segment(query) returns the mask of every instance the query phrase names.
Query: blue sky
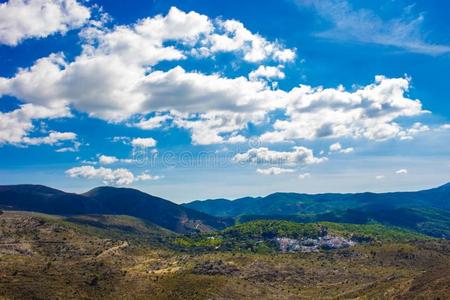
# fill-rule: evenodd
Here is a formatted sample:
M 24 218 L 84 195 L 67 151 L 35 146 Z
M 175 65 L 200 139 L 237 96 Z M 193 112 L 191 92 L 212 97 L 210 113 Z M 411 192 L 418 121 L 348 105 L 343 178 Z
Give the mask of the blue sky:
M 25 1 L 1 1 L 0 16 L 0 183 L 5 184 L 28 183 L 43 184 L 69 191 L 82 192 L 99 185 L 130 186 L 178 202 L 204 198 L 262 195 L 278 191 L 309 192 L 341 192 L 411 190 L 439 185 L 450 180 L 450 101 L 448 94 L 450 62 L 450 22 L 447 16 L 450 4 L 439 1 L 382 1 L 376 5 L 365 1 L 334 0 L 238 1 L 111 1 L 41 0 Z

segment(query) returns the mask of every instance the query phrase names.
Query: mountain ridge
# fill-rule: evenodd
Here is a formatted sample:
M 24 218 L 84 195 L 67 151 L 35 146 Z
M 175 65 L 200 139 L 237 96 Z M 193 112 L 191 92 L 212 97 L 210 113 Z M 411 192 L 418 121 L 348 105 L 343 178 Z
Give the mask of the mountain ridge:
M 198 199 L 187 202 L 181 204 L 187 204 L 195 202 L 218 201 L 222 201 L 231 202 L 239 200 L 250 199 L 260 199 L 279 194 L 297 194 L 310 196 L 325 195 L 345 195 L 368 194 L 373 194 L 377 195 L 380 194 L 403 193 L 411 193 L 427 191 L 435 190 L 443 188 L 450 189 L 450 181 L 438 186 L 424 189 L 407 191 L 400 191 L 378 192 L 355 192 L 341 193 L 337 192 L 317 193 L 308 193 L 286 192 L 276 192 L 268 194 L 264 196 L 248 196 L 235 198 L 231 199 L 223 198 L 214 198 Z
M 128 215 L 140 218 L 170 230 L 181 233 L 193 231 L 209 231 L 223 228 L 233 223 L 231 220 L 215 217 L 174 203 L 168 200 L 147 194 L 136 189 L 109 187 L 98 187 L 82 194 L 69 193 L 41 185 L 1 185 L 0 190 L 0 209 L 24 211 L 35 211 L 49 214 L 62 215 L 104 214 L 115 215 Z
M 281 192 L 273 193 L 263 197 L 245 197 L 232 200 L 222 198 L 215 200 L 213 199 L 197 200 L 181 205 L 218 216 L 223 216 L 234 217 L 245 214 L 273 215 L 278 214 L 286 215 L 310 213 L 322 213 L 339 208 L 339 210 L 353 208 L 361 208 L 372 210 L 413 206 L 411 207 L 424 207 L 428 208 L 450 210 L 450 182 L 434 188 L 416 191 L 376 193 L 369 192 L 357 193 L 324 193 L 316 194 L 294 193 L 290 192 L 284 193 Z M 320 207 L 316 204 L 322 204 Z

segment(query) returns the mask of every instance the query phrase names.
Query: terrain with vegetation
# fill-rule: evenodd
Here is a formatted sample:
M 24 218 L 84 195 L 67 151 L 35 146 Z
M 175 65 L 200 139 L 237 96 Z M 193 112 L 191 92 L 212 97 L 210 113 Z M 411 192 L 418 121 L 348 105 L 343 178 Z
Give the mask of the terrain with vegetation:
M 421 206 L 393 203 L 374 209 L 373 201 L 369 199 L 360 207 L 331 208 L 308 210 L 285 214 L 244 214 L 234 215 L 218 213 L 213 216 L 135 190 L 102 187 L 81 195 L 67 193 L 42 186 L 0 186 L 0 299 L 96 299 L 100 298 L 125 299 L 335 299 L 363 298 L 372 299 L 448 299 L 450 295 L 450 243 L 447 235 L 450 230 L 446 196 L 423 199 L 415 198 Z
M 221 217 L 233 217 L 242 222 L 261 219 L 289 220 L 299 222 L 311 222 L 326 221 L 342 223 L 353 223 L 357 224 L 378 223 L 410 229 L 432 236 L 450 238 L 450 182 L 437 188 L 414 192 L 375 193 L 339 194 L 314 194 L 276 193 L 263 197 L 247 197 L 234 200 L 218 199 L 214 200 L 194 201 L 183 206 L 209 214 Z
M 31 211 L 62 215 L 97 214 L 126 215 L 137 217 L 177 232 L 204 231 L 226 227 L 234 222 L 228 218 L 216 217 L 178 205 L 167 200 L 147 194 L 137 190 L 125 188 L 101 187 L 95 188 L 83 194 L 66 193 L 62 191 L 39 185 L 14 185 L 10 186 L 0 186 L 0 209 Z

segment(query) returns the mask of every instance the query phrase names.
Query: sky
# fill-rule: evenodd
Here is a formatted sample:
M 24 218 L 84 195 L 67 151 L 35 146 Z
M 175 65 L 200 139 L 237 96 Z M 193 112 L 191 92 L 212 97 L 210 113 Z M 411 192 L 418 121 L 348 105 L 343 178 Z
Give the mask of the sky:
M 100 185 L 133 187 L 178 203 L 199 199 L 259 196 L 281 191 L 306 193 L 419 190 L 450 182 L 450 36 L 449 3 L 442 1 L 383 0 L 374 2 L 350 0 L 277 0 L 239 1 L 193 0 L 173 1 L 163 0 L 108 1 L 94 0 L 0 0 L 0 184 L 42 184 L 71 192 L 83 192 Z

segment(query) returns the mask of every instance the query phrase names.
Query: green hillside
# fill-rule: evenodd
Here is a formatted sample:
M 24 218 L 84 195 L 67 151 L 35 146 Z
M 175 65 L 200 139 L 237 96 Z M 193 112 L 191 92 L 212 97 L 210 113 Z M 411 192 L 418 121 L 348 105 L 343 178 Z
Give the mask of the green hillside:
M 389 242 L 404 242 L 413 241 L 430 240 L 431 238 L 413 231 L 377 224 L 341 224 L 329 222 L 311 223 L 301 223 L 279 220 L 260 220 L 240 224 L 227 228 L 219 232 L 178 237 L 176 243 L 181 246 L 196 251 L 246 251 L 260 253 L 277 252 L 279 247 L 275 241 L 276 238 L 285 238 L 301 240 L 312 239 L 316 239 L 326 236 L 333 236 L 345 238 L 356 241 L 358 243 Z
M 284 220 L 303 223 L 314 222 L 330 222 L 339 223 L 362 224 L 370 224 L 374 223 L 389 226 L 393 226 L 406 229 L 434 237 L 450 239 L 450 212 L 440 210 L 422 209 L 398 208 L 398 209 L 375 211 L 367 211 L 350 209 L 342 211 L 336 211 L 320 214 L 283 215 L 244 215 L 237 218 L 238 222 L 243 223 L 258 220 Z

